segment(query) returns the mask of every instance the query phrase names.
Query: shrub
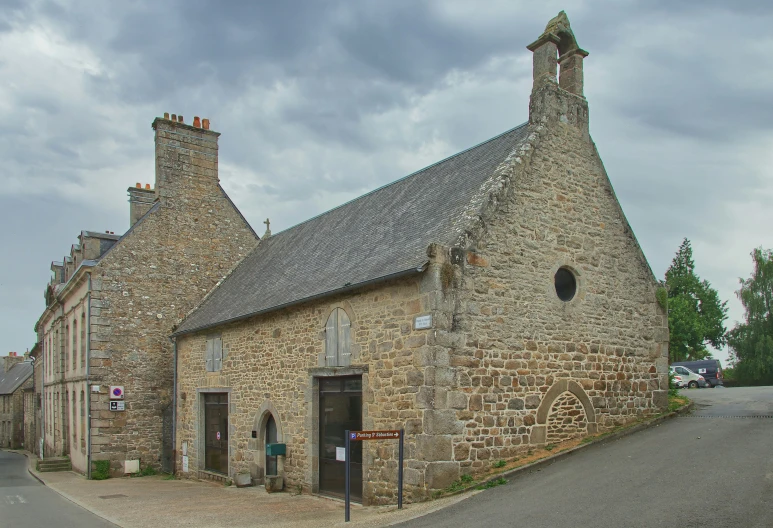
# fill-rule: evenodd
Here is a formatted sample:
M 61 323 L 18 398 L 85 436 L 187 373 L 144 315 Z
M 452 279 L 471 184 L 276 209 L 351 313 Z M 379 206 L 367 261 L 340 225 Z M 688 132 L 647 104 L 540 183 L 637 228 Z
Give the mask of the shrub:
M 93 462 L 93 468 L 91 476 L 92 480 L 104 480 L 110 478 L 110 460 L 97 460 Z

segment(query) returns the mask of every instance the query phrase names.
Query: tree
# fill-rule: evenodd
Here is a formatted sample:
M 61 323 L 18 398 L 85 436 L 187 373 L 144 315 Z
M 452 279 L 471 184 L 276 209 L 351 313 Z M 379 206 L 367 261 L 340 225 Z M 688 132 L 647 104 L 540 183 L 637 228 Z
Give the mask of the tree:
M 717 291 L 713 289 L 708 281 L 702 281 L 695 272 L 690 241 L 685 237 L 665 276 L 668 290 L 668 314 L 670 338 L 669 353 L 671 361 L 679 361 L 703 359 L 710 354 L 707 345 L 719 348 L 726 344 L 726 330 L 724 322 L 727 318 L 727 302 L 720 302 Z
M 736 361 L 735 372 L 737 381 L 743 384 L 773 384 L 773 250 L 754 249 L 751 254 L 754 264 L 754 272 L 749 279 L 739 279 L 740 288 L 736 293 L 745 309 L 745 322 L 739 324 L 729 333 L 728 343 Z

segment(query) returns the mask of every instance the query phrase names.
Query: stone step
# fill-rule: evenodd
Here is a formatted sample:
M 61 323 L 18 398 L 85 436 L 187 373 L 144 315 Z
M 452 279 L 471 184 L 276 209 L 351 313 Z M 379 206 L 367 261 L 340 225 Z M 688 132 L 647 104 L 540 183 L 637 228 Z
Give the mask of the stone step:
M 72 469 L 71 460 L 64 458 L 55 458 L 51 459 L 38 460 L 37 464 L 37 470 L 41 472 L 64 471 L 69 471 Z

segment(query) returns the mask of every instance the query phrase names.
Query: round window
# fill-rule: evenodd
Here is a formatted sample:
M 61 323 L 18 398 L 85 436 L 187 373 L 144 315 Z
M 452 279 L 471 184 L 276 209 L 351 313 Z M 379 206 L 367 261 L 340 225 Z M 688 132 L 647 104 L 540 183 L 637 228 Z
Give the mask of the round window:
M 560 268 L 555 275 L 555 288 L 557 296 L 563 301 L 567 302 L 572 300 L 576 294 L 577 286 L 576 280 L 574 274 L 566 268 Z

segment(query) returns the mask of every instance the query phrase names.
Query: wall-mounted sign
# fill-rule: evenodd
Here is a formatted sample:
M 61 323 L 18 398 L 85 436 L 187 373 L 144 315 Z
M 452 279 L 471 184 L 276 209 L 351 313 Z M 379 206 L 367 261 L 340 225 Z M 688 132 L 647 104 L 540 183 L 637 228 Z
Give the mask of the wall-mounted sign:
M 188 471 L 189 473 L 188 456 L 183 455 L 185 456 L 182 457 L 182 471 L 187 473 Z
M 113 400 L 123 400 L 124 398 L 124 390 L 123 386 L 110 386 L 110 399 Z
M 216 439 L 219 440 L 221 439 L 221 435 L 219 431 L 216 434 Z
M 346 448 L 344 447 L 336 447 L 336 461 L 346 461 Z
M 424 316 L 420 316 L 415 318 L 414 323 L 414 329 L 418 330 L 421 329 L 428 329 L 432 327 L 432 315 L 426 315 Z
M 110 410 L 113 411 L 125 411 L 125 402 L 123 401 L 110 401 Z

